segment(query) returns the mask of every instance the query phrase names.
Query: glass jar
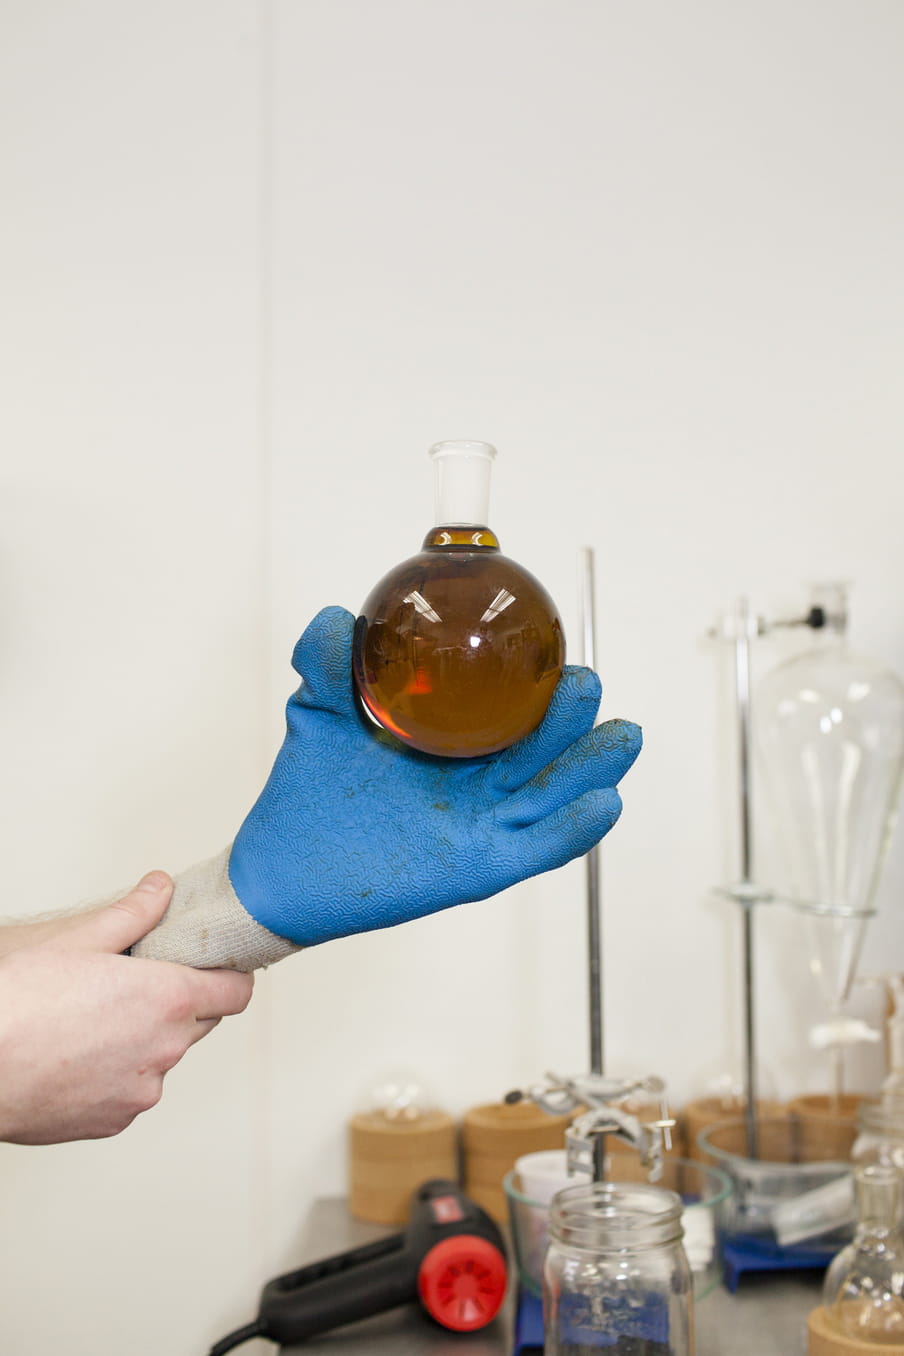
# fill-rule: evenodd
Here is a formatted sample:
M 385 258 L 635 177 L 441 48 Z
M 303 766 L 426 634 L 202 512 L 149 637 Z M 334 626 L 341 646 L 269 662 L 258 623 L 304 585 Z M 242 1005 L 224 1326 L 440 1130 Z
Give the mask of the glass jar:
M 544 1269 L 543 1291 L 545 1356 L 580 1356 L 603 1349 L 613 1356 L 689 1356 L 692 1352 L 692 1285 L 690 1268 L 682 1243 L 682 1199 L 675 1193 L 649 1184 L 597 1182 L 566 1188 L 552 1199 L 549 1216 L 549 1240 Z

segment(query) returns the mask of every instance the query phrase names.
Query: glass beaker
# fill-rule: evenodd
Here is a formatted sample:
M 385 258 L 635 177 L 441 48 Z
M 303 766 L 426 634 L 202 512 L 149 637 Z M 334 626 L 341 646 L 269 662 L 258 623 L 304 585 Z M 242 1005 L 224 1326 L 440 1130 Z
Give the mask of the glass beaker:
M 838 1118 L 829 1134 L 808 1135 L 796 1116 L 758 1118 L 756 1126 L 757 1158 L 749 1157 L 746 1118 L 736 1118 L 712 1125 L 699 1135 L 699 1144 L 705 1159 L 715 1161 L 730 1177 L 733 1189 L 727 1214 L 726 1227 L 729 1235 L 762 1235 L 768 1242 L 775 1235 L 777 1211 L 780 1219 L 787 1209 L 806 1194 L 834 1182 L 850 1173 L 847 1150 L 839 1157 L 834 1157 L 840 1136 L 848 1147 L 854 1139 L 855 1127 L 851 1118 Z M 782 1233 L 788 1232 L 783 1218 Z
M 899 1170 L 889 1165 L 871 1164 L 855 1168 L 855 1186 L 858 1208 L 858 1223 L 854 1240 L 835 1257 L 828 1268 L 824 1282 L 823 1303 L 827 1320 L 836 1331 L 859 1341 L 898 1347 L 904 1342 L 904 1238 L 901 1231 L 902 1187 L 904 1181 Z
M 674 1192 L 646 1184 L 597 1182 L 567 1188 L 554 1196 L 549 1209 L 549 1238 L 543 1280 L 545 1356 L 583 1356 L 603 1350 L 640 1356 L 692 1356 L 692 1284 L 690 1267 L 682 1243 L 682 1199 Z
M 565 643 L 561 619 L 547 590 L 529 571 L 501 553 L 497 537 L 487 526 L 490 470 L 497 451 L 488 443 L 469 441 L 437 443 L 429 451 L 435 467 L 436 525 L 427 535 L 420 552 L 390 570 L 367 596 L 357 620 L 354 641 L 354 679 L 361 701 L 374 720 L 406 744 L 425 753 L 447 757 L 476 757 L 495 753 L 531 733 L 544 716 L 564 667 Z

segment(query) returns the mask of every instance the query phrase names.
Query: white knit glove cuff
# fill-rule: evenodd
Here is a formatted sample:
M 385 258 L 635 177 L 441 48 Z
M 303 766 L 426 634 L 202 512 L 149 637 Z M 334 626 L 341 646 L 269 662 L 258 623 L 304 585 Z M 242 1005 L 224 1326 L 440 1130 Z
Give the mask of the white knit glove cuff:
M 302 948 L 272 933 L 249 915 L 238 900 L 228 875 L 231 845 L 215 857 L 195 865 L 176 876 L 173 897 L 161 923 L 130 949 L 133 956 L 186 964 L 199 968 L 225 968 L 246 972 L 272 964 Z

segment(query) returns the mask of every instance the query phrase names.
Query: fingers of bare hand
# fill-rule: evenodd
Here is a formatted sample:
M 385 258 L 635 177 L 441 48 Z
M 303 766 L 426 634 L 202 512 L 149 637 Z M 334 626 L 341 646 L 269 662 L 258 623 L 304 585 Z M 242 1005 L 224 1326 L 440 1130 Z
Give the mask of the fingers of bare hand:
M 253 975 L 225 969 L 194 970 L 194 1010 L 199 1019 L 211 1019 L 241 1013 L 247 1006 L 253 991 Z
M 188 1037 L 190 1045 L 198 1042 L 211 1032 L 220 1022 L 223 1019 L 219 1017 L 207 1018 L 200 1017 L 195 1019 L 194 1027 Z
M 134 889 L 120 899 L 108 905 L 77 916 L 72 923 L 58 938 L 59 944 L 68 949 L 87 951 L 105 951 L 115 954 L 122 953 L 157 925 L 166 911 L 172 896 L 173 881 L 164 871 L 154 871 L 147 874 Z
M 122 1119 L 122 1123 L 115 1129 L 111 1129 L 106 1133 L 115 1134 L 128 1125 L 139 1115 L 155 1107 L 162 1099 L 165 1075 L 181 1055 L 168 1062 L 161 1062 L 161 1067 L 149 1067 L 144 1069 L 118 1108 L 118 1114 Z

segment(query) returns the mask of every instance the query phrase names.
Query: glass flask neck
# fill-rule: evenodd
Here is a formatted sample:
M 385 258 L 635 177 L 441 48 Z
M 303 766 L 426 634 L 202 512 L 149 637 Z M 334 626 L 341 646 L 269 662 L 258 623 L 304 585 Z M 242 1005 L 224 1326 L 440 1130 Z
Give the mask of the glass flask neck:
M 880 1154 L 884 1155 L 889 1145 L 904 1142 L 904 1097 L 900 1088 L 894 1087 L 883 1091 L 877 1100 L 862 1100 L 857 1113 L 857 1129 L 865 1139 L 859 1144 L 864 1153 L 871 1152 L 878 1145 Z
M 550 1237 L 564 1247 L 587 1252 L 626 1252 L 665 1247 L 680 1243 L 683 1236 L 681 1199 L 677 1194 L 659 1187 L 642 1184 L 594 1182 L 564 1189 L 554 1197 L 550 1206 L 549 1223 Z
M 904 1197 L 902 1193 L 902 1175 L 896 1167 L 880 1164 L 871 1164 L 855 1169 L 855 1186 L 858 1216 L 857 1239 L 863 1241 L 868 1238 L 886 1237 L 898 1229 Z
M 435 527 L 461 529 L 486 528 L 489 517 L 489 494 L 491 469 L 497 450 L 488 443 L 466 440 L 438 442 L 428 450 L 434 465 L 435 507 Z

